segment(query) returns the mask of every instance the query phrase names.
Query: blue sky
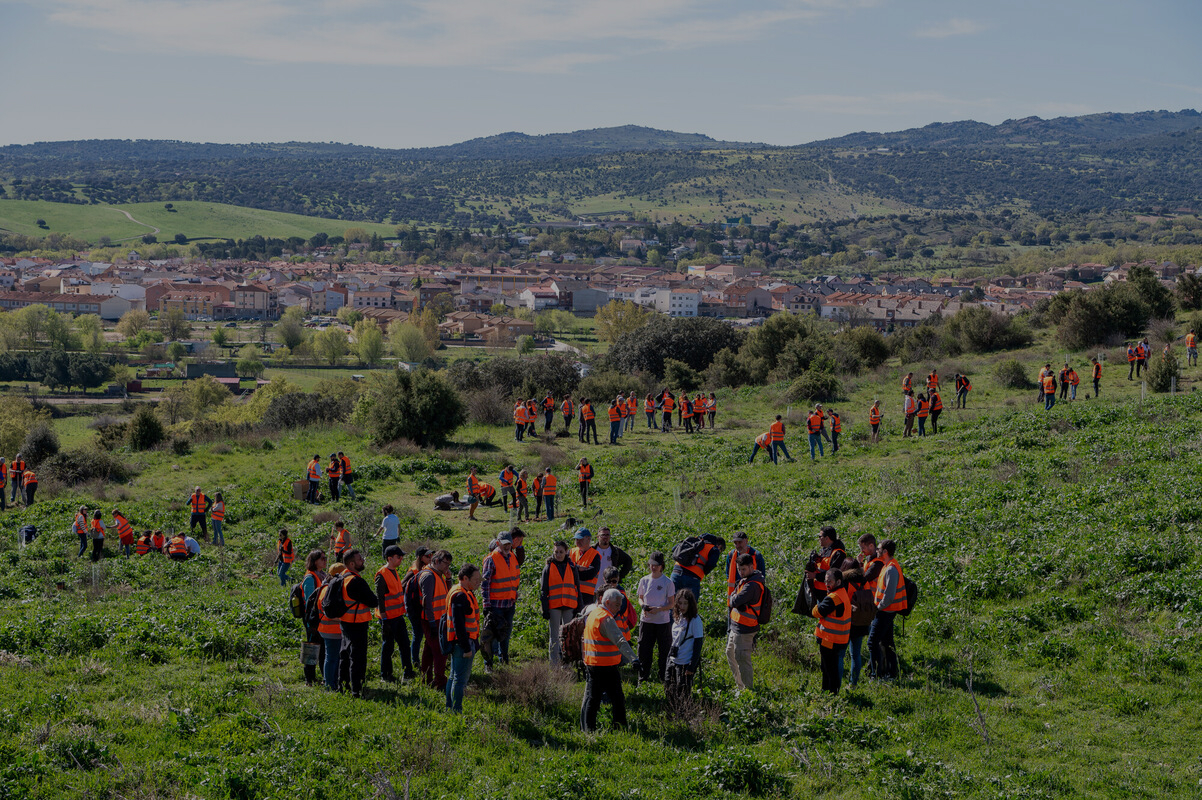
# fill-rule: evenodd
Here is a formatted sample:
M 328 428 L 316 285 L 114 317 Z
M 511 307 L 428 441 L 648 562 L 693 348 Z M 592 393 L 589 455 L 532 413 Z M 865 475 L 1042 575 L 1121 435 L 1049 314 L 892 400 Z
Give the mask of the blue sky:
M 393 148 L 445 144 L 511 130 L 534 134 L 627 124 L 703 133 L 722 139 L 796 144 L 861 130 L 887 131 L 964 118 L 996 123 L 1008 118 L 1202 107 L 1202 4 L 1194 0 L 1010 0 L 990 2 L 927 0 L 769 0 L 735 3 L 704 0 L 0 0 L 0 144 L 84 138 L 156 138 L 219 142 L 336 141 Z

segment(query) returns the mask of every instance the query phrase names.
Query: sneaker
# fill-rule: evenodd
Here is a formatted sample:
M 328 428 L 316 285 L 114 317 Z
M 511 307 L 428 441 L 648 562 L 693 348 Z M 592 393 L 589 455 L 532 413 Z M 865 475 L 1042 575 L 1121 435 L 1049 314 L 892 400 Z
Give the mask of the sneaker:
M 486 663 L 484 667 L 484 671 L 485 675 L 493 675 L 493 669 L 491 664 Z

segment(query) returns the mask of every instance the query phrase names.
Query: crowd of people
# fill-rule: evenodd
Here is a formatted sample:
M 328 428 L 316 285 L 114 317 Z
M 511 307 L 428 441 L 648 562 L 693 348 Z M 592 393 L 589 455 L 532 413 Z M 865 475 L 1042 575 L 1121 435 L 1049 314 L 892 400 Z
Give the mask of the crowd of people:
M 82 558 L 91 549 L 91 559 L 94 563 L 103 560 L 107 532 L 115 531 L 118 541 L 119 552 L 127 558 L 132 556 L 163 555 L 174 561 L 186 561 L 200 554 L 200 543 L 193 537 L 196 527 L 200 526 L 203 541 L 208 542 L 206 519 L 212 518 L 215 545 L 224 546 L 222 527 L 224 519 L 225 503 L 221 492 L 217 492 L 212 499 L 205 496 L 200 487 L 196 487 L 189 498 L 190 524 L 188 534 L 181 531 L 166 536 L 161 529 L 137 532 L 127 516 L 119 508 L 111 511 L 111 523 L 104 522 L 104 512 L 99 509 L 91 510 L 86 506 L 80 506 L 72 521 L 72 531 L 79 539 L 78 557 Z
M 19 499 L 26 507 L 33 504 L 38 486 L 37 474 L 23 458 L 21 453 L 17 453 L 14 459 L 9 463 L 4 456 L 0 456 L 0 510 L 6 510 L 8 505 L 16 505 Z M 11 482 L 11 493 L 6 502 L 6 496 Z
M 570 433 L 573 420 L 578 421 L 577 435 L 579 442 L 599 444 L 596 420 L 598 413 L 605 413 L 609 422 L 609 444 L 619 444 L 619 439 L 636 429 L 636 419 L 640 412 L 646 415 L 646 429 L 667 432 L 674 431 L 672 414 L 676 414 L 676 427 L 688 433 L 714 427 L 717 410 L 717 393 L 696 393 L 694 398 L 682 390 L 678 395 L 664 387 L 658 394 L 648 394 L 641 402 L 637 393 L 619 394 L 606 404 L 603 399 L 597 407 L 591 398 L 581 398 L 578 404 L 570 394 L 557 401 L 550 392 L 540 402 L 533 398 L 515 403 L 513 413 L 515 441 L 523 442 L 525 436 L 537 434 L 537 424 L 541 411 L 544 433 L 551 432 L 556 409 L 562 414 L 564 432 Z

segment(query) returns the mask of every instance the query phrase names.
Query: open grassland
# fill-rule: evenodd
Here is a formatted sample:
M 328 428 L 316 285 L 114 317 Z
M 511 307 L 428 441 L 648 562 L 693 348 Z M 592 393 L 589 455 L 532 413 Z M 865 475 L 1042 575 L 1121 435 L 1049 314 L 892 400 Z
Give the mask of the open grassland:
M 1123 370 L 1108 368 L 1101 398 L 1036 409 L 1032 393 L 995 386 L 986 359 L 968 359 L 974 386 L 968 411 L 945 411 L 946 432 L 924 439 L 900 439 L 896 364 L 849 385 L 843 450 L 811 465 L 795 422 L 787 439 L 797 464 L 746 463 L 752 438 L 787 407 L 783 386 L 719 391 L 719 428 L 692 436 L 647 431 L 644 416 L 618 447 L 579 445 L 574 434 L 517 444 L 508 428 L 466 427 L 444 449 L 371 451 L 362 431 L 343 425 L 197 444 L 188 456 L 164 451 L 122 455 L 140 471 L 127 485 L 45 489 L 45 501 L 0 515 L 0 798 L 118 797 L 371 798 L 383 782 L 414 797 L 617 798 L 649 797 L 1196 797 L 1202 773 L 1199 671 L 1202 574 L 1197 528 L 1202 519 L 1202 398 L 1196 393 L 1142 400 Z M 669 712 L 659 686 L 628 687 L 630 729 L 587 737 L 577 730 L 581 685 L 544 670 L 546 626 L 537 612 L 537 577 L 560 523 L 531 522 L 510 669 L 484 677 L 479 659 L 462 718 L 444 715 L 441 696 L 420 686 L 383 684 L 373 663 L 365 702 L 305 687 L 298 658 L 301 635 L 272 569 L 276 528 L 287 525 L 301 553 L 327 542 L 330 517 L 343 517 L 377 569 L 379 505 L 398 505 L 406 548 L 422 541 L 450 548 L 457 564 L 481 559 L 490 537 L 511 521 L 499 508 L 480 510 L 481 521 L 430 511 L 433 494 L 462 487 L 471 464 L 491 483 L 505 462 L 559 468 L 562 510 L 595 529 L 605 523 L 638 563 L 691 533 L 745 530 L 766 557 L 777 609 L 757 648 L 755 694 L 735 698 L 723 653 L 722 580 L 714 574 L 704 582 L 705 658 L 696 703 Z M 922 587 L 921 602 L 898 641 L 904 676 L 892 686 L 867 682 L 833 700 L 821 693 L 812 623 L 787 613 L 817 526 L 833 523 L 849 544 L 863 531 L 898 539 L 905 572 Z M 226 492 L 228 547 L 185 564 L 113 557 L 96 567 L 76 558 L 70 511 L 81 503 L 122 508 L 139 528 L 183 526 L 187 492 L 196 484 Z M 356 462 L 360 500 L 315 508 L 293 501 L 288 488 L 311 454 L 342 449 Z M 569 469 L 584 454 L 596 465 L 595 506 L 582 516 Z M 879 446 L 867 443 L 866 408 L 874 394 L 887 397 L 886 437 Z M 54 421 L 71 442 L 88 436 L 85 417 Z M 27 549 L 15 546 L 17 528 L 36 523 L 44 534 Z M 1020 354 L 1028 364 L 1052 354 L 1046 342 Z M 958 365 L 940 363 L 945 384 Z

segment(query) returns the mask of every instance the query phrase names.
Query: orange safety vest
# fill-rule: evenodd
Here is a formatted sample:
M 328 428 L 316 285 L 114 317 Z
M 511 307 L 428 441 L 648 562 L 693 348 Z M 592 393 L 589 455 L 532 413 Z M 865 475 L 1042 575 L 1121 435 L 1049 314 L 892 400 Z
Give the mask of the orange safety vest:
M 884 566 L 878 579 L 877 585 L 874 591 L 874 601 L 880 610 L 892 613 L 900 612 L 907 608 L 907 600 L 905 588 L 905 578 L 900 566 L 896 560 L 892 560 Z M 891 568 L 896 568 L 898 575 L 896 589 L 892 598 L 888 598 L 888 602 L 883 602 L 887 599 L 884 595 L 885 589 L 885 572 Z
M 826 591 L 827 587 L 824 580 L 825 574 L 831 567 L 832 558 L 835 553 L 843 553 L 846 555 L 845 551 L 841 549 L 834 549 L 830 554 L 819 559 L 818 565 L 817 575 L 814 582 L 816 589 Z
M 593 468 L 591 464 L 586 464 L 578 468 L 579 476 L 579 483 L 586 483 L 590 482 L 593 475 Z
M 706 563 L 715 546 L 707 542 L 701 548 L 696 559 L 696 564 L 687 566 L 682 564 L 678 564 L 683 570 L 687 571 L 696 576 L 699 580 L 704 579 L 705 573 L 701 566 L 697 565 Z
M 735 591 L 739 578 L 737 571 L 737 559 L 740 554 L 736 551 L 731 554 L 728 570 L 728 579 L 727 583 L 728 597 Z M 753 548 L 749 548 L 748 553 L 754 556 L 758 552 Z
M 769 431 L 771 435 L 771 441 L 776 442 L 784 440 L 784 425 L 782 421 L 778 420 L 775 420 L 771 423 Z
M 916 417 L 921 418 L 926 418 L 929 414 L 929 401 L 921 400 L 921 399 L 917 401 Z
M 117 524 L 117 530 L 120 544 L 123 545 L 133 544 L 135 539 L 135 535 L 131 524 L 125 516 L 118 514 L 114 514 L 114 518 Z
M 188 555 L 188 550 L 184 536 L 178 536 L 171 539 L 169 549 L 168 551 L 169 555 Z
M 427 566 L 422 571 L 427 571 L 431 573 L 437 582 L 434 588 L 433 598 L 432 602 L 434 615 L 432 620 L 425 616 L 425 605 L 423 601 L 423 618 L 428 622 L 434 622 L 441 619 L 445 612 L 446 608 L 446 601 L 448 582 L 441 574 Z M 420 581 L 420 572 L 418 578 Z
M 556 496 L 557 478 L 551 474 L 547 474 L 543 480 L 542 492 L 544 496 Z
M 938 385 L 938 377 L 934 372 L 928 375 L 927 384 L 926 384 L 928 388 L 936 388 Z
M 78 536 L 85 536 L 87 533 L 88 522 L 86 517 L 82 514 L 77 513 L 73 521 L 73 532 Z
M 224 501 L 217 501 L 211 506 L 210 513 L 211 519 L 214 521 L 224 521 L 224 509 L 225 511 Z
M 555 404 L 553 398 L 549 395 L 543 399 L 543 407 L 545 411 L 553 411 Z
M 317 601 L 318 615 L 319 613 L 318 633 L 324 637 L 331 638 L 341 638 L 341 631 L 339 620 L 328 618 L 321 610 L 322 606 L 330 588 L 330 584 L 328 582 L 320 587 Z
M 1080 382 L 1079 377 L 1075 370 L 1070 370 L 1068 374 L 1068 378 L 1070 385 L 1077 386 Z
M 662 406 L 664 411 L 671 413 L 675 408 L 675 402 L 674 398 L 670 396 L 663 397 Z
M 447 640 L 453 643 L 456 639 L 456 632 L 452 621 L 449 616 L 451 612 L 451 598 L 457 594 L 464 594 L 469 598 L 470 612 L 465 617 L 465 626 L 469 640 L 478 640 L 478 601 L 474 594 L 463 589 L 462 585 L 456 585 L 447 593 L 445 603 L 445 613 L 448 617 L 447 631 L 448 629 Z
M 733 622 L 748 627 L 758 628 L 760 624 L 759 619 L 760 612 L 764 597 L 765 588 L 762 582 L 749 578 L 743 579 L 738 583 L 749 582 L 759 583 L 761 587 L 761 594 L 755 603 L 741 608 L 730 607 L 728 617 Z M 729 596 L 733 595 L 733 590 L 728 597 L 729 604 Z
M 334 534 L 334 548 L 336 553 L 343 553 L 350 549 L 350 539 L 349 532 L 344 528 L 340 529 L 335 529 Z
M 32 470 L 25 470 L 23 474 L 23 484 L 26 486 L 36 486 L 38 482 L 35 472 Z
M 1136 360 L 1136 349 L 1132 346 L 1129 345 L 1127 348 L 1127 357 L 1129 362 L 1132 362 Z
M 565 567 L 561 573 L 553 563 L 548 568 L 548 608 L 566 608 L 573 609 L 577 608 L 579 588 L 574 571 L 570 568 L 569 563 L 565 560 Z
M 1100 380 L 1102 370 L 1100 363 L 1093 363 L 1093 380 Z
M 285 540 L 279 543 L 279 558 L 286 564 L 292 564 L 295 558 L 294 548 L 290 538 L 286 538 Z
M 486 502 L 492 499 L 496 493 L 496 489 L 489 484 L 485 483 L 478 483 L 478 493 L 481 499 L 482 499 Z
M 939 411 L 943 409 L 942 401 L 940 395 L 936 392 L 931 393 L 930 408 L 931 411 Z
M 508 488 L 512 486 L 517 473 L 515 473 L 507 467 L 500 474 L 500 483 L 502 488 Z
M 343 456 L 341 459 L 342 463 L 342 475 L 345 477 L 353 475 L 353 471 L 348 457 Z
M 761 448 L 766 450 L 770 447 L 772 433 L 766 431 L 755 438 L 755 444 Z
M 832 427 L 832 431 L 837 433 L 841 431 L 841 419 L 838 414 L 832 413 L 831 415 Z
M 877 425 L 881 422 L 882 416 L 878 406 L 874 405 L 870 410 L 869 415 L 869 422 L 873 425 Z
M 311 460 L 308 465 L 307 470 L 307 479 L 311 481 L 316 481 L 320 479 L 319 470 L 319 464 L 317 460 Z
M 327 478 L 341 478 L 342 466 L 340 461 L 336 458 L 327 465 Z
M 105 526 L 100 520 L 94 519 L 91 522 L 91 528 L 97 535 L 93 538 L 100 539 L 105 538 Z
M 475 495 L 479 494 L 479 488 L 480 484 L 478 478 L 470 474 L 467 478 L 467 489 L 469 495 Z
M 342 580 L 341 587 L 346 610 L 339 620 L 340 623 L 358 623 L 369 622 L 371 618 L 371 613 L 368 607 L 362 603 L 352 600 L 349 594 L 348 587 L 352 576 L 358 577 L 358 574 L 348 569 L 348 576 Z
M 581 568 L 592 566 L 596 562 L 600 560 L 600 555 L 591 545 L 588 551 L 583 552 L 577 547 L 573 547 L 569 553 L 569 557 L 573 564 Z M 579 578 L 580 593 L 594 596 L 597 580 L 601 577 L 599 574 L 588 580 Z
M 194 494 L 190 498 L 192 513 L 204 513 L 207 499 L 203 493 L 198 494 L 200 495 Z
M 618 406 L 611 404 L 608 410 L 608 417 L 610 422 L 618 421 L 622 418 L 622 413 Z
M 810 434 L 818 434 L 821 429 L 824 417 L 819 412 L 813 412 L 807 419 L 807 426 Z
M 589 615 L 586 621 L 583 637 L 583 659 L 586 666 L 619 666 L 621 662 L 621 653 L 617 644 L 611 641 L 602 634 L 601 625 L 605 617 L 615 618 L 605 607 L 596 607 Z
M 841 603 L 843 612 L 837 612 L 837 615 L 821 616 L 816 605 L 812 614 L 819 620 L 814 632 L 823 647 L 831 648 L 849 643 L 851 623 L 851 602 L 846 585 L 842 586 L 829 595 L 837 603 Z
M 385 564 L 375 574 L 384 578 L 386 589 L 380 609 L 380 618 L 386 620 L 401 618 L 406 612 L 404 594 L 399 577 L 394 569 Z
M 901 386 L 904 392 L 910 391 L 912 388 L 912 378 L 908 375 L 902 378 Z
M 1049 374 L 1042 379 L 1043 390 L 1044 394 L 1052 394 L 1055 390 L 1055 380 L 1053 376 Z
M 648 399 L 644 401 L 644 411 L 649 414 L 654 413 L 655 409 L 655 401 L 652 399 Z
M 574 413 L 574 403 L 569 399 L 565 399 L 561 406 L 563 416 L 571 418 Z
M 690 419 L 693 415 L 693 409 L 691 401 L 686 397 L 681 400 L 681 415 L 682 419 Z
M 526 416 L 526 410 L 524 404 L 519 403 L 515 405 L 513 415 L 513 417 L 515 424 L 523 424 L 527 421 Z
M 150 537 L 144 537 L 137 539 L 136 550 L 136 555 L 146 555 L 153 549 Z
M 595 416 L 591 403 L 586 403 L 581 406 L 581 412 L 582 418 L 586 421 L 594 420 Z
M 1191 349 L 1196 347 L 1196 339 L 1195 334 L 1191 333 L 1186 335 L 1185 340 L 1186 346 Z
M 493 561 L 494 569 L 490 585 L 489 600 L 516 600 L 520 577 L 520 569 L 518 565 L 516 556 L 511 553 L 509 564 L 499 551 L 495 551 L 488 556 Z
M 627 405 L 628 411 L 631 416 L 637 413 L 638 407 L 638 399 L 633 394 L 628 398 Z
M 27 464 L 22 460 L 14 460 L 11 467 L 14 479 L 20 478 L 23 474 Z
M 166 543 L 165 537 L 161 534 L 156 533 L 152 536 L 152 540 L 153 546 L 155 550 L 161 550 Z
M 8 468 L 7 463 L 0 462 L 0 487 L 7 485 L 8 472 Z
M 526 480 L 519 478 L 516 487 L 516 494 L 520 497 L 526 497 L 528 493 L 528 485 Z

